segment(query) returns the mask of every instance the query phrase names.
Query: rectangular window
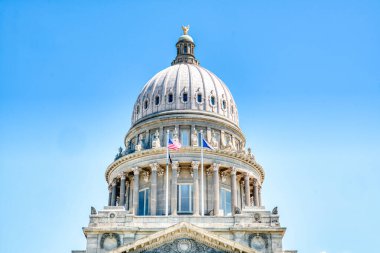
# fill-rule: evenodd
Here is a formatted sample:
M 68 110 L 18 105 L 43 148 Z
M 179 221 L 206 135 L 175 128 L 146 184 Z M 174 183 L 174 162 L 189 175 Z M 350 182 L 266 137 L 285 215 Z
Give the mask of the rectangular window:
M 222 188 L 220 191 L 220 209 L 223 210 L 224 216 L 228 216 L 232 214 L 231 209 L 231 191 L 227 189 Z
M 149 215 L 150 213 L 150 207 L 149 203 L 150 193 L 150 189 L 146 188 L 147 189 L 140 190 L 139 193 L 139 202 L 138 211 L 138 215 L 143 215 L 141 216 Z
M 193 197 L 192 189 L 192 185 L 190 184 L 179 184 L 177 190 L 178 188 L 178 212 L 181 213 L 192 213 L 192 195 Z
M 190 129 L 181 129 L 180 136 L 181 134 L 181 142 L 182 146 L 189 146 L 190 142 L 190 137 L 189 139 L 190 133 Z

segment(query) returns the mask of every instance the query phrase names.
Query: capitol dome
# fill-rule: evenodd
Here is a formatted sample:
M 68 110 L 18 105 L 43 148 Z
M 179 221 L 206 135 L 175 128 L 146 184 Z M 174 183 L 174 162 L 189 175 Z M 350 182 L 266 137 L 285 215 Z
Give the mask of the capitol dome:
M 226 120 L 238 125 L 238 115 L 236 105 L 231 93 L 223 81 L 210 71 L 196 64 L 190 63 L 176 63 L 171 66 L 161 71 L 148 81 L 138 96 L 132 118 L 132 125 L 145 119 L 163 114 L 178 113 L 192 113 L 208 115 Z

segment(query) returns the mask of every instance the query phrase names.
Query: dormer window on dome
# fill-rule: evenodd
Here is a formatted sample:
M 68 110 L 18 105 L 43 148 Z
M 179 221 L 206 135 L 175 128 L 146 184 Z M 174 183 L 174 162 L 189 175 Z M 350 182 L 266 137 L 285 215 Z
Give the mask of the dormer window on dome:
M 202 97 L 202 93 L 198 93 L 197 96 L 197 103 L 201 104 L 203 102 Z
M 188 101 L 188 93 L 186 92 L 185 91 L 182 95 L 182 102 L 187 103 Z
M 160 102 L 160 97 L 161 96 L 157 95 L 155 97 L 155 105 L 158 106 Z
M 168 96 L 168 101 L 169 105 L 171 103 L 173 103 L 173 93 L 169 93 Z

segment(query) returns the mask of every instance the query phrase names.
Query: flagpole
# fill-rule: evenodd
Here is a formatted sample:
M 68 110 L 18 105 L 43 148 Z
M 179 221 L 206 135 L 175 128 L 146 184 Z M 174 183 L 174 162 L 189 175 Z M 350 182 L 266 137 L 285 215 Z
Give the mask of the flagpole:
M 203 130 L 200 130 L 201 136 L 201 216 L 204 216 L 204 181 L 203 183 L 204 179 L 203 156 Z
M 169 186 L 169 151 L 168 147 L 169 137 L 169 130 L 167 130 L 166 147 L 167 151 L 166 158 L 166 208 L 165 215 L 168 216 L 168 204 Z

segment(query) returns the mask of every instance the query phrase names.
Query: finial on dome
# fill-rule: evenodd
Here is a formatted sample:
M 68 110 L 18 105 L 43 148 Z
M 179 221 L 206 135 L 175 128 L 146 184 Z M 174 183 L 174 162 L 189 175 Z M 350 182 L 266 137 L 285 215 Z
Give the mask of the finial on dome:
M 190 28 L 190 26 L 188 25 L 186 26 L 182 26 L 183 34 L 186 35 L 187 35 Z

